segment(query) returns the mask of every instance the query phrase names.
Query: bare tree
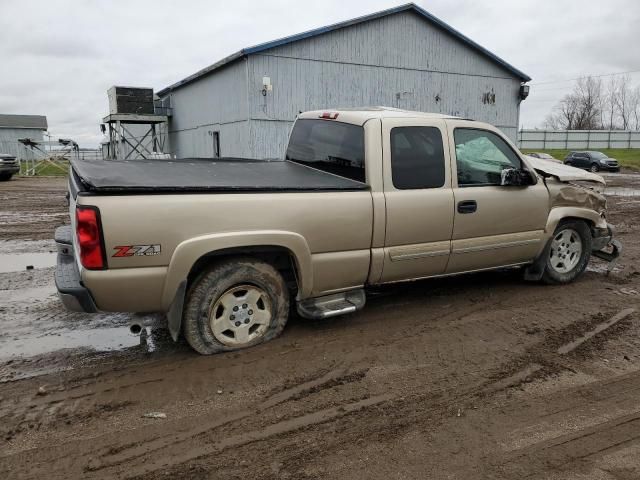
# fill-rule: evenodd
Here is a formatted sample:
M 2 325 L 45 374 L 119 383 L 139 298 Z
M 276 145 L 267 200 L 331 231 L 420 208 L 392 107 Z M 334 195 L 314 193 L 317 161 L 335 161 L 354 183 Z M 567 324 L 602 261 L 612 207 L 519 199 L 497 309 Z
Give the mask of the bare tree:
M 619 79 L 614 100 L 615 105 L 622 130 L 627 130 L 630 124 L 631 110 L 631 102 L 633 93 L 631 91 L 629 76 L 624 76 L 619 78 Z
M 546 126 L 556 129 L 582 130 L 599 128 L 601 124 L 602 92 L 602 83 L 600 79 L 596 79 L 592 77 L 581 77 L 575 84 L 572 92 L 564 96 L 554 108 L 552 112 L 545 121 Z
M 603 126 L 607 126 L 609 130 L 613 130 L 615 128 L 616 120 L 616 100 L 618 88 L 618 81 L 616 77 L 611 77 L 606 87 L 606 91 L 604 95 L 604 103 L 607 117 L 606 122 L 603 122 Z

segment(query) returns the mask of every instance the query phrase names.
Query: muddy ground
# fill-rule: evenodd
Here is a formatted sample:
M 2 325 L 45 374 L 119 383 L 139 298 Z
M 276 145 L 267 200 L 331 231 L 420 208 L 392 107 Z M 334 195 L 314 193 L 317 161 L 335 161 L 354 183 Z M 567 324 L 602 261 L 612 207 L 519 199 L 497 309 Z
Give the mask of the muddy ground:
M 640 196 L 640 174 L 607 175 L 611 189 L 609 218 L 626 248 L 617 268 L 607 277 L 603 262 L 594 259 L 582 279 L 568 286 L 554 287 L 523 283 L 517 272 L 507 271 L 399 285 L 370 292 L 367 308 L 358 314 L 318 322 L 292 318 L 280 339 L 246 351 L 209 357 L 194 355 L 184 343 L 172 344 L 158 317 L 140 317 L 146 328 L 142 339 L 127 334 L 131 315 L 84 315 L 65 312 L 53 292 L 51 231 L 66 218 L 63 179 L 19 179 L 0 186 L 0 277 L 0 478 L 186 478 L 393 479 L 397 478 L 490 479 L 640 479 L 640 314 L 631 310 L 640 308 Z M 619 321 L 566 354 L 562 348 L 612 319 Z M 167 418 L 146 418 L 151 412 L 162 413 Z

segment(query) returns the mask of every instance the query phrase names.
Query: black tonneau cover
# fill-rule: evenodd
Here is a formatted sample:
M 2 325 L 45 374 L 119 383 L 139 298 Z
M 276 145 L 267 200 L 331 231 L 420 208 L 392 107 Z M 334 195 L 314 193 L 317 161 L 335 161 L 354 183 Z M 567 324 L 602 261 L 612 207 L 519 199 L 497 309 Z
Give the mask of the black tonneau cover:
M 194 158 L 166 160 L 162 159 L 119 161 L 92 161 L 78 160 L 72 161 L 73 170 L 81 182 L 83 189 L 93 192 L 130 193 L 140 192 L 159 193 L 166 192 L 271 191 L 275 192 L 310 191 L 362 190 L 369 187 L 365 184 L 288 161 L 278 160 L 258 160 L 234 158 L 208 159 Z

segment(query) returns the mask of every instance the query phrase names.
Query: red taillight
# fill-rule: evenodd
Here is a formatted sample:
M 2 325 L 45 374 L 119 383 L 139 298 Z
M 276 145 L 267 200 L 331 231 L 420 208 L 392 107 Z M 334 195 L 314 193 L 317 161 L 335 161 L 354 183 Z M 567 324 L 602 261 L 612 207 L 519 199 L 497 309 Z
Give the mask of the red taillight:
M 337 119 L 338 115 L 338 113 L 336 112 L 325 112 L 320 115 L 319 114 L 319 118 L 326 119 Z
M 88 269 L 105 269 L 104 253 L 101 236 L 102 234 L 99 221 L 99 213 L 97 208 L 93 207 L 84 207 L 78 206 L 76 209 L 76 231 L 78 244 L 80 252 L 80 259 L 83 266 Z

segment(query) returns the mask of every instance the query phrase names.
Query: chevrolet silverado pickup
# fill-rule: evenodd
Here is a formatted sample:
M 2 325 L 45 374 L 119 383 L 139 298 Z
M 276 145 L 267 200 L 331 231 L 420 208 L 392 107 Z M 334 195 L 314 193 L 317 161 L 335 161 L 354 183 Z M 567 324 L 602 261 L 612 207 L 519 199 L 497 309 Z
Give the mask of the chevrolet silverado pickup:
M 450 116 L 379 108 L 353 110 L 317 111 L 300 114 L 294 124 L 284 160 L 202 159 L 73 162 L 69 178 L 71 225 L 56 230 L 59 253 L 56 274 L 56 287 L 65 306 L 73 311 L 165 312 L 173 339 L 182 334 L 197 353 L 208 354 L 248 347 L 275 338 L 283 331 L 293 302 L 300 316 L 317 319 L 353 312 L 364 307 L 367 286 L 509 267 L 522 267 L 525 278 L 558 285 L 575 280 L 585 269 L 592 254 L 613 262 L 621 250 L 606 220 L 606 200 L 600 192 L 605 181 L 598 175 L 552 162 L 525 157 L 495 126 Z

